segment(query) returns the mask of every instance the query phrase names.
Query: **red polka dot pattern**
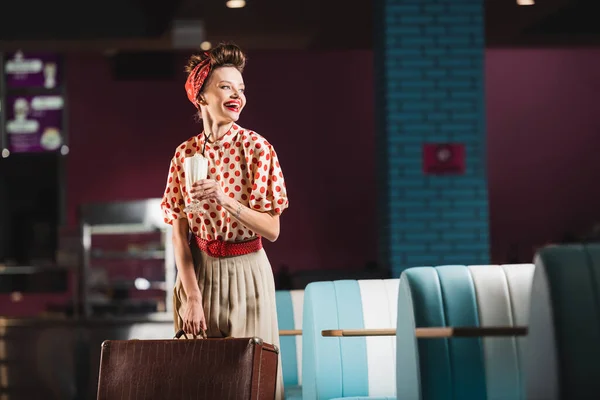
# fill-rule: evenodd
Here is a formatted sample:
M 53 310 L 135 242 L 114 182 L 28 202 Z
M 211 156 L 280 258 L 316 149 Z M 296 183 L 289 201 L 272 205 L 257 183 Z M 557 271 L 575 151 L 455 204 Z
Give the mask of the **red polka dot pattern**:
M 270 212 L 280 215 L 289 205 L 284 177 L 275 149 L 265 138 L 254 132 L 234 124 L 229 132 L 219 141 L 212 143 L 206 143 L 204 156 L 209 160 L 208 177 L 220 183 L 226 196 L 233 198 L 242 204 L 260 212 Z M 185 185 L 185 175 L 183 170 L 184 158 L 201 152 L 204 145 L 204 135 L 200 134 L 189 139 L 177 148 L 171 162 L 166 186 L 161 205 L 165 223 L 172 224 L 174 219 L 187 218 L 192 231 L 200 237 L 209 240 L 221 240 L 236 241 L 245 240 L 257 236 L 254 232 L 239 223 L 222 207 L 213 200 L 202 202 L 203 211 L 202 215 L 184 213 L 183 208 L 190 202 Z

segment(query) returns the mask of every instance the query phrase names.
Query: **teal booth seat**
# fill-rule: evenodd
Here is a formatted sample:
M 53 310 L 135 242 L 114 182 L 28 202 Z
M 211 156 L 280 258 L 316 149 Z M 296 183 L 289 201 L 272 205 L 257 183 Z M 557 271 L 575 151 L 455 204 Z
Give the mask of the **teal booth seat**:
M 382 337 L 322 337 L 321 330 L 340 329 L 395 329 L 398 286 L 399 279 L 345 280 L 309 283 L 305 288 L 303 326 L 302 394 L 304 400 L 360 399 L 377 400 L 395 400 L 395 340 L 394 336 Z
M 535 259 L 536 268 L 533 281 L 529 331 L 524 352 L 525 390 L 527 400 L 590 399 L 600 399 L 600 244 L 574 244 L 547 247 L 538 252 Z
M 302 335 L 296 336 L 280 336 L 280 350 L 285 393 L 286 400 L 298 400 L 302 399 Z M 279 330 L 301 330 L 303 313 L 304 290 L 281 290 L 276 292 L 276 304 Z
M 474 266 L 454 265 L 431 267 L 418 267 L 406 269 L 401 275 L 399 284 L 396 335 L 397 369 L 396 374 L 398 399 L 408 400 L 522 400 L 522 367 L 521 354 L 524 337 L 445 338 L 429 339 L 416 339 L 415 328 L 425 327 L 492 326 L 527 326 L 534 264 L 517 264 L 513 265 L 488 265 Z

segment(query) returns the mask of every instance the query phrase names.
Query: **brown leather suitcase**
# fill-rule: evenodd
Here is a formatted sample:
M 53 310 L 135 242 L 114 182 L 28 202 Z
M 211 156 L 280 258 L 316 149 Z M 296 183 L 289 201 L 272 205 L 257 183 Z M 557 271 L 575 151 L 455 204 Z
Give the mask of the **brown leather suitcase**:
M 228 400 L 273 400 L 275 396 L 277 374 L 278 350 L 276 346 L 265 343 L 260 338 L 238 338 L 211 339 L 125 340 L 107 340 L 102 343 L 97 400 L 163 400 Z

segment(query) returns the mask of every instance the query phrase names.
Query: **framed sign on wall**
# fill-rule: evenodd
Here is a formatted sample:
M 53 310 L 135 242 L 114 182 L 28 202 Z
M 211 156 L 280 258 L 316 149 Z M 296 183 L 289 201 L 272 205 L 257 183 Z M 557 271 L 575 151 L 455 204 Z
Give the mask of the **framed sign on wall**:
M 63 155 L 68 154 L 68 131 L 66 122 L 67 112 L 67 99 L 64 81 L 64 62 L 60 54 L 17 51 L 9 53 L 5 53 L 2 57 L 1 110 L 0 129 L 2 157 L 7 157 L 11 154 L 25 153 L 58 152 Z

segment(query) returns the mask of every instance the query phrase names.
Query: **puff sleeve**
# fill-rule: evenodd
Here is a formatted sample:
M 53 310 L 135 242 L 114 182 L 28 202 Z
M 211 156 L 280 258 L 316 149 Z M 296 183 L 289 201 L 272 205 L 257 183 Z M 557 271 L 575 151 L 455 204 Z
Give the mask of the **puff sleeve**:
M 165 223 L 172 225 L 173 220 L 180 218 L 186 218 L 186 215 L 183 210 L 184 208 L 184 201 L 182 191 L 183 188 L 181 182 L 184 181 L 182 176 L 183 170 L 177 158 L 171 160 L 167 183 L 161 203 L 161 207 Z
M 259 155 L 252 165 L 253 178 L 251 195 L 249 202 L 249 207 L 255 210 L 263 212 L 273 212 L 279 216 L 289 205 L 284 177 L 277 155 L 273 146 L 269 144 L 263 144 L 257 143 L 254 153 Z

